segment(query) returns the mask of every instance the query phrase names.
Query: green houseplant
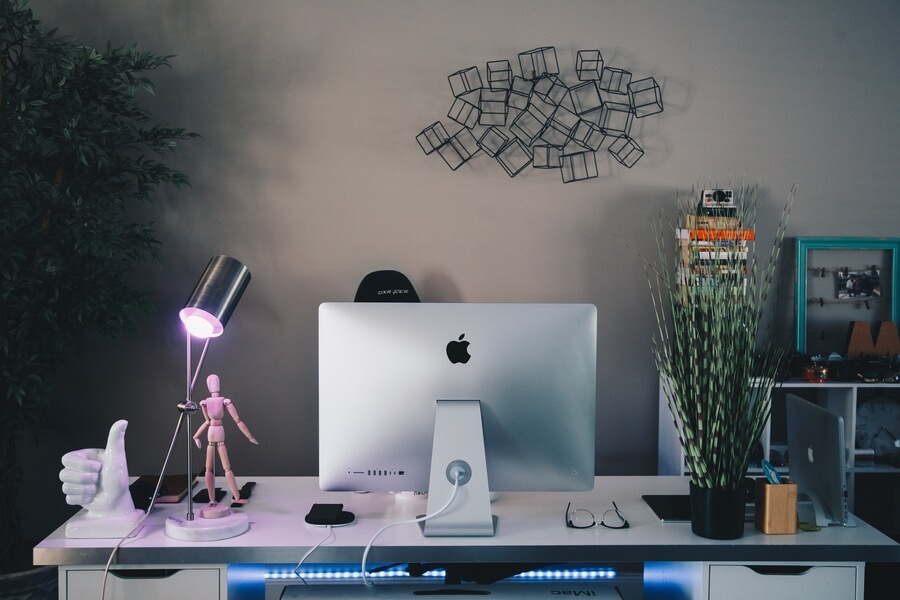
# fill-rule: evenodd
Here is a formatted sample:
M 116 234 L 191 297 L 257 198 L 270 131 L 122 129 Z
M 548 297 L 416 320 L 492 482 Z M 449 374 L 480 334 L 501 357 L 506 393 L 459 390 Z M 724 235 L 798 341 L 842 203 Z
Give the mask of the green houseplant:
M 769 255 L 759 258 L 755 245 L 755 227 L 762 194 L 757 186 L 742 186 L 734 191 L 734 216 L 700 219 L 693 215 L 699 193 L 688 199 L 678 198 L 678 225 L 673 225 L 663 217 L 654 222 L 660 265 L 647 265 L 658 329 L 653 341 L 653 353 L 690 476 L 693 530 L 704 537 L 734 538 L 743 534 L 744 499 L 743 482 L 751 456 L 770 414 L 772 395 L 777 386 L 786 350 L 777 344 L 772 327 L 763 327 L 774 284 L 776 267 L 794 195 L 791 189 Z M 699 507 L 697 503 L 717 497 L 726 498 L 735 513 L 730 529 L 711 531 L 719 509 Z
M 22 474 L 19 465 L 19 444 L 24 435 L 36 435 L 47 425 L 53 397 L 53 377 L 72 341 L 90 332 L 113 335 L 132 325 L 140 310 L 149 306 L 145 295 L 127 280 L 136 263 L 158 256 L 159 243 L 150 224 L 137 222 L 128 212 L 148 201 L 160 184 L 187 185 L 186 176 L 161 162 L 177 143 L 195 135 L 182 129 L 156 124 L 138 102 L 136 92 L 153 92 L 153 84 L 145 74 L 169 65 L 169 57 L 139 51 L 134 47 L 93 50 L 42 26 L 23 0 L 0 0 L 0 553 L 0 573 L 16 569 L 17 545 L 22 546 L 15 505 Z M 24 556 L 30 566 L 30 550 Z

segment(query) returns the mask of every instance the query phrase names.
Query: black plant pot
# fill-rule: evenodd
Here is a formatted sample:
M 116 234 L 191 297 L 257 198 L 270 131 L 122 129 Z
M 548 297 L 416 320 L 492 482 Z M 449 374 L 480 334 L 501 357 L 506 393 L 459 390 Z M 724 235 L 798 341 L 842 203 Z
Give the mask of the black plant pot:
M 738 486 L 735 490 L 702 488 L 690 482 L 691 522 L 692 532 L 696 535 L 711 539 L 734 539 L 742 537 L 744 529 L 745 499 L 745 492 L 743 486 Z

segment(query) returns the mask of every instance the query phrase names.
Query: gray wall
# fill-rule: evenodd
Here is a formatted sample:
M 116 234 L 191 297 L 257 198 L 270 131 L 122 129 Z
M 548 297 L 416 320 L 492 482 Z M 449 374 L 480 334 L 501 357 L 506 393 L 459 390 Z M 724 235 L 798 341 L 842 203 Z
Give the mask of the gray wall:
M 59 416 L 66 429 L 32 451 L 25 519 L 41 534 L 67 516 L 56 477 L 62 451 L 103 444 L 109 424 L 122 417 L 131 421 L 126 440 L 132 474 L 157 471 L 176 421 L 183 388 L 184 341 L 175 316 L 211 255 L 228 253 L 247 263 L 254 278 L 224 336 L 213 344 L 205 373 L 216 371 L 261 445 L 250 446 L 232 429 L 231 455 L 236 475 L 313 475 L 317 464 L 316 306 L 322 301 L 351 300 L 360 279 L 374 269 L 395 268 L 407 273 L 425 301 L 591 302 L 599 306 L 598 474 L 648 474 L 656 470 L 657 377 L 650 354 L 653 316 L 640 255 L 655 255 L 649 219 L 696 183 L 756 181 L 769 193 L 760 220 L 764 244 L 792 184 L 800 186 L 788 236 L 898 236 L 895 192 L 900 187 L 898 118 L 900 44 L 895 30 L 900 6 L 892 0 L 849 3 L 844 0 L 777 2 L 716 1 L 314 0 L 33 0 L 37 17 L 91 45 L 130 44 L 175 56 L 173 69 L 157 74 L 158 94 L 147 102 L 160 119 L 203 134 L 180 150 L 171 163 L 191 176 L 193 188 L 182 192 L 164 191 L 150 213 L 164 242 L 164 263 L 139 272 L 159 310 L 136 332 L 112 344 L 88 339 L 74 352 L 63 376 Z M 663 89 L 666 112 L 639 121 L 634 130 L 647 155 L 630 171 L 604 158 L 598 179 L 563 185 L 556 173 L 530 170 L 512 180 L 484 154 L 452 173 L 436 155 L 424 156 L 414 138 L 422 128 L 446 115 L 451 97 L 446 77 L 458 69 L 516 57 L 519 52 L 546 45 L 556 46 L 563 72 L 571 74 L 577 49 L 600 49 L 609 65 L 658 79 Z M 792 327 L 792 297 L 783 295 L 781 325 Z M 788 248 L 784 281 L 793 279 Z

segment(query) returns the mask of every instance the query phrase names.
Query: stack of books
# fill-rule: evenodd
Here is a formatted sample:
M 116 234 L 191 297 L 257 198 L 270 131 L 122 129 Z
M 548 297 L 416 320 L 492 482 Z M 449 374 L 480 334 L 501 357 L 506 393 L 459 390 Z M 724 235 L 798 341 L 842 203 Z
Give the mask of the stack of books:
M 736 216 L 693 214 L 689 213 L 684 215 L 682 226 L 676 230 L 680 253 L 678 273 L 679 285 L 691 287 L 698 286 L 713 288 L 724 284 L 733 286 L 742 293 L 746 290 L 748 243 L 756 239 L 754 230 L 741 228 L 740 219 Z
M 183 500 L 188 492 L 188 478 L 185 473 L 172 475 L 165 475 L 160 485 L 156 503 L 161 504 L 177 503 Z M 142 475 L 133 481 L 129 487 L 135 509 L 146 510 L 149 506 L 159 479 L 159 475 Z M 198 478 L 203 477 L 201 472 L 190 479 L 190 487 L 194 486 Z

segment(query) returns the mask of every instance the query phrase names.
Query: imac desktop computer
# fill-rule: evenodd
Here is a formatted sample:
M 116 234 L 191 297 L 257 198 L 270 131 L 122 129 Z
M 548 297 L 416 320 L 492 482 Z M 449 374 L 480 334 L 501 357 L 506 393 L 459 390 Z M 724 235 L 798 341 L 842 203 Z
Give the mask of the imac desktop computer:
M 326 491 L 383 491 L 428 492 L 428 515 L 439 513 L 422 524 L 425 536 L 493 536 L 496 524 L 490 509 L 490 493 L 510 491 L 585 491 L 594 488 L 597 322 L 596 306 L 587 304 L 324 303 L 319 310 L 319 486 Z
M 855 526 L 855 522 L 847 507 L 848 488 L 847 471 L 847 456 L 843 418 L 825 408 L 792 394 L 785 394 L 787 427 L 789 476 L 798 486 L 798 501 L 809 500 L 814 512 L 815 524 L 821 527 L 831 525 Z

